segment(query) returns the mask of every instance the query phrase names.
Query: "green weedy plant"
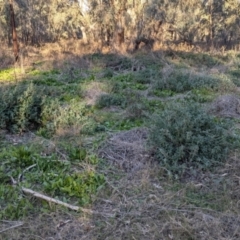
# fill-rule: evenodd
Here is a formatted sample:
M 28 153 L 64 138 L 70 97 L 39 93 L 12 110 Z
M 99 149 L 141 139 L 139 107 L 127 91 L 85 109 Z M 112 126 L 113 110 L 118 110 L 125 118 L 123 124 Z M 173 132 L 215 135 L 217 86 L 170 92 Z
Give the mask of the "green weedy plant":
M 186 102 L 178 103 L 174 102 L 167 105 L 163 111 L 152 120 L 149 145 L 154 149 L 155 155 L 159 162 L 167 171 L 169 175 L 175 178 L 181 178 L 185 173 L 196 174 L 196 170 L 210 170 L 223 163 L 230 149 L 231 136 L 227 133 L 228 125 L 227 123 L 208 114 L 203 110 L 199 104 L 191 102 Z
M 30 213 L 29 211 L 33 212 L 37 211 L 36 203 L 32 203 L 31 198 L 25 197 L 22 195 L 21 186 L 32 188 L 37 191 L 44 192 L 49 195 L 69 200 L 77 200 L 82 205 L 90 203 L 100 187 L 105 183 L 105 179 L 103 175 L 94 171 L 94 167 L 98 164 L 99 158 L 95 155 L 88 155 L 85 149 L 81 148 L 72 149 L 69 155 L 70 161 L 58 161 L 56 155 L 44 156 L 35 152 L 32 148 L 25 146 L 12 146 L 14 147 L 2 148 L 0 154 L 1 165 L 0 166 L 0 219 L 17 219 Z M 84 168 L 76 172 L 75 165 L 72 167 L 72 161 L 77 162 L 83 161 L 91 167 L 91 170 Z M 19 186 L 13 187 L 11 181 L 12 178 L 19 181 Z

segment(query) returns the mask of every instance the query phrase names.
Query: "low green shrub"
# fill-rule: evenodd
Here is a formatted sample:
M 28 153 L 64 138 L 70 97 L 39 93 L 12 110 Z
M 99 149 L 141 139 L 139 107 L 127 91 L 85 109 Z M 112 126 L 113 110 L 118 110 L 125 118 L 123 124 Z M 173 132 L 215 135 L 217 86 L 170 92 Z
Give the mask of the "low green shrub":
M 178 103 L 174 102 L 167 105 L 164 110 L 155 117 L 151 123 L 150 139 L 149 143 L 153 147 L 156 157 L 161 164 L 168 172 L 172 176 L 178 178 L 182 176 L 186 173 L 196 174 L 196 170 L 210 170 L 214 167 L 222 164 L 230 150 L 230 137 L 227 132 L 228 127 L 227 123 L 210 115 L 203 110 L 199 104 L 190 102 L 186 102 Z
M 150 69 L 144 69 L 144 70 L 137 72 L 134 76 L 134 81 L 137 83 L 143 84 L 147 84 L 151 83 L 152 79 L 154 79 L 156 76 L 156 72 Z
M 101 108 L 113 106 L 124 106 L 125 102 L 126 101 L 124 97 L 114 94 L 104 94 L 100 96 L 97 100 L 96 106 L 99 108 Z
M 50 136 L 58 127 L 67 127 L 72 125 L 81 124 L 86 119 L 85 115 L 88 110 L 83 103 L 79 102 L 79 98 L 68 99 L 67 103 L 60 101 L 56 93 L 51 96 L 51 87 L 44 88 L 46 87 L 37 86 L 32 83 L 24 83 L 20 85 L 0 87 L 0 129 L 6 129 L 11 132 L 21 132 L 29 130 L 42 130 L 39 132 L 46 132 L 45 130 L 49 131 Z
M 4 86 L 0 88 L 0 128 L 8 130 L 12 132 L 17 131 L 23 131 L 30 128 L 30 129 L 38 127 L 40 124 L 40 117 L 42 109 L 42 102 L 44 98 L 44 95 L 37 91 L 33 84 L 20 84 L 16 86 Z
M 168 73 L 162 75 L 155 85 L 155 89 L 160 90 L 166 90 L 166 89 L 171 91 L 180 93 L 183 92 L 198 88 L 206 88 L 210 89 L 217 88 L 217 87 L 219 83 L 217 79 L 211 76 L 207 76 L 202 74 L 197 73 L 193 73 L 185 69 L 180 69 L 176 70 L 170 69 Z

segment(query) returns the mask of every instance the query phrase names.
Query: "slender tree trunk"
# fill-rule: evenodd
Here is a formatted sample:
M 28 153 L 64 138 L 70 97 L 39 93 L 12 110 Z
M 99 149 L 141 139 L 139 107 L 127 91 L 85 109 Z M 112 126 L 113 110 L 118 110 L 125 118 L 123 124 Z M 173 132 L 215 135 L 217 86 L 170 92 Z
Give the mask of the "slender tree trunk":
M 15 58 L 15 61 L 16 63 L 19 57 L 19 48 L 17 35 L 16 28 L 14 12 L 13 5 L 13 0 L 9 0 L 10 13 L 11 23 L 12 33 L 13 49 L 14 54 Z
M 209 18 L 210 26 L 209 32 L 210 34 L 210 49 L 212 52 L 213 48 L 213 44 L 214 46 L 213 39 L 214 35 L 213 30 L 213 2 L 212 0 L 210 7 L 210 14 L 209 16 L 210 20 Z

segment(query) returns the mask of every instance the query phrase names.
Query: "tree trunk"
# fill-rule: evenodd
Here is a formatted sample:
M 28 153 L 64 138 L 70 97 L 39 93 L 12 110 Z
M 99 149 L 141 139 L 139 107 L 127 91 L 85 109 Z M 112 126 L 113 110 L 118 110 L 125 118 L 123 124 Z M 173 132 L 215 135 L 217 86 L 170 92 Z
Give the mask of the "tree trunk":
M 15 20 L 13 5 L 13 1 L 11 0 L 9 0 L 10 13 L 11 21 L 12 34 L 13 50 L 15 58 L 15 62 L 17 62 L 19 57 L 19 48 L 17 36 Z

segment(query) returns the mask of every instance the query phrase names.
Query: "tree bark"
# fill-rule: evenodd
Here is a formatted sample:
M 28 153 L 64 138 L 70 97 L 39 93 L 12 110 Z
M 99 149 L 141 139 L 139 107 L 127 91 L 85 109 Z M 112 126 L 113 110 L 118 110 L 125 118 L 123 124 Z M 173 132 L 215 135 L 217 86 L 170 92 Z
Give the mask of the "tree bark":
M 9 0 L 10 14 L 11 22 L 12 34 L 13 50 L 15 58 L 15 62 L 17 62 L 19 57 L 19 47 L 17 35 L 15 20 L 15 18 L 13 6 L 13 0 Z

